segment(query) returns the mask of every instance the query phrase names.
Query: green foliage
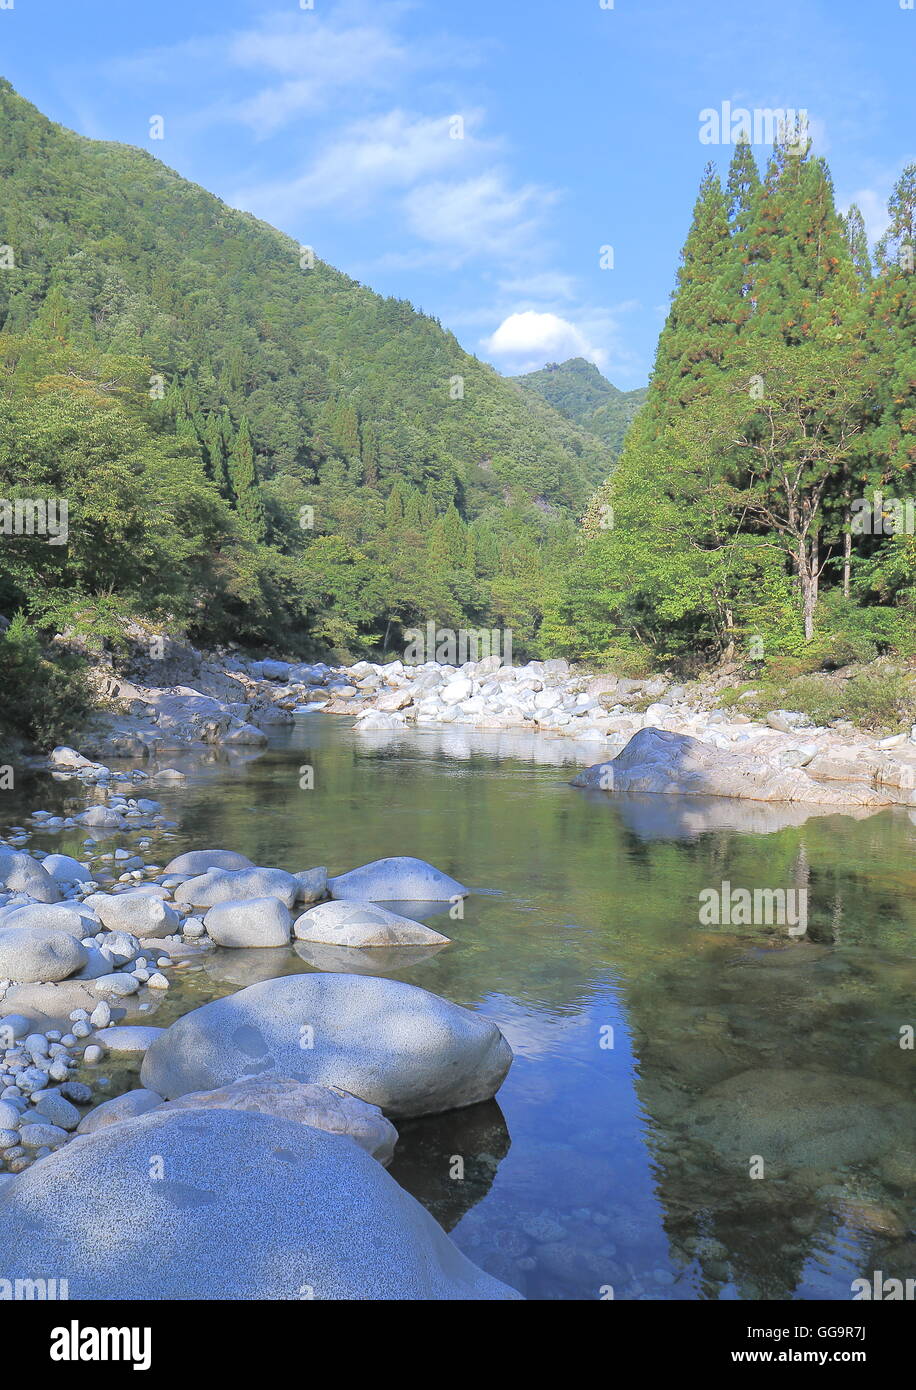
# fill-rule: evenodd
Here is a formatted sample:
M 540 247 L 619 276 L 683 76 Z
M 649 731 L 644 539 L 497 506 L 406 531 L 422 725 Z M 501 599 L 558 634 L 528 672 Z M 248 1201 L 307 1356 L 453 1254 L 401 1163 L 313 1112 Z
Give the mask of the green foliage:
M 893 668 L 879 670 L 859 671 L 851 675 L 839 677 L 816 673 L 793 676 L 787 679 L 767 678 L 753 683 L 753 698 L 741 698 L 742 692 L 732 691 L 721 703 L 738 709 L 752 717 L 763 718 L 767 712 L 777 708 L 803 712 L 815 725 L 822 726 L 838 720 L 845 720 L 876 731 L 909 729 L 916 717 L 916 689 L 912 678 Z
M 761 183 L 748 146 L 737 146 L 724 194 L 712 166 L 704 174 L 647 400 L 629 432 L 619 464 L 588 510 L 582 547 L 549 595 L 541 638 L 565 653 L 593 654 L 636 643 L 654 656 L 687 666 L 699 655 L 804 660 L 809 667 L 834 666 L 888 651 L 911 654 L 916 581 L 916 541 L 912 535 L 856 526 L 860 503 L 875 491 L 913 502 L 916 473 L 916 280 L 912 263 L 916 213 L 916 165 L 905 171 L 890 203 L 891 227 L 877 254 L 881 274 L 874 280 L 861 216 L 853 209 L 845 223 L 835 210 L 830 175 L 823 161 L 785 143 L 778 145 Z
M 0 737 L 6 750 L 22 741 L 48 747 L 71 738 L 81 727 L 91 709 L 92 699 L 80 659 L 71 653 L 54 653 L 52 661 L 43 649 L 37 632 L 22 612 L 15 614 L 7 630 L 0 635 L 0 672 L 3 682 L 3 700 L 0 706 Z
M 364 651 L 417 616 L 453 626 L 494 626 L 510 613 L 521 623 L 520 642 L 536 644 L 545 575 L 613 459 L 601 441 L 462 350 L 453 336 L 405 302 L 379 296 L 321 261 L 306 267 L 294 241 L 179 177 L 142 150 L 84 139 L 54 125 L 0 81 L 0 242 L 12 246 L 16 264 L 0 276 L 0 497 L 61 496 L 70 501 L 70 543 L 54 549 L 38 538 L 16 537 L 0 551 L 0 613 L 21 607 L 50 621 L 65 591 L 81 612 L 104 600 L 122 612 L 170 618 L 204 641 L 235 640 L 308 652 L 325 645 Z

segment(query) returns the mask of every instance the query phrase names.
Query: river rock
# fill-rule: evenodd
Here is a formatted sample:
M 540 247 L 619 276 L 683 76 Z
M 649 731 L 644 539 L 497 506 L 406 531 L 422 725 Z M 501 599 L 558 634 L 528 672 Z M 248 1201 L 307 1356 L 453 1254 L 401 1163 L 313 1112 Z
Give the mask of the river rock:
M 196 907 L 212 907 L 222 903 L 244 899 L 277 898 L 289 909 L 294 905 L 299 886 L 293 875 L 277 869 L 253 867 L 236 871 L 229 871 L 216 868 L 208 870 L 202 875 L 193 878 L 178 886 L 175 891 L 175 901 Z
M 195 1110 L 151 1113 L 77 1137 L 0 1188 L 0 1265 L 6 1277 L 54 1278 L 67 1271 L 70 1299 L 135 1300 L 513 1300 L 521 1295 L 472 1265 L 424 1209 L 375 1160 L 348 1139 L 301 1124 L 245 1111 Z M 149 1176 L 151 1153 L 161 1158 L 164 1177 Z
M 326 895 L 328 876 L 326 866 L 298 872 L 293 875 L 298 885 L 296 903 L 305 904 L 318 902 Z
M 40 1099 L 36 1105 L 34 1112 L 35 1118 L 43 1122 L 57 1127 L 66 1131 L 72 1131 L 76 1129 L 80 1121 L 80 1114 L 76 1107 L 59 1093 L 51 1092 Z
M 72 976 L 87 962 L 87 955 L 79 940 L 67 933 L 50 928 L 13 928 L 0 931 L 0 978 L 6 978 L 18 984 L 54 983 Z
M 398 1136 L 397 1131 L 377 1106 L 369 1104 L 339 1088 L 304 1083 L 288 1078 L 269 1076 L 238 1081 L 212 1091 L 191 1093 L 162 1105 L 164 1110 L 211 1108 L 252 1111 L 290 1120 L 349 1137 L 385 1166 L 391 1162 Z
M 140 1055 L 145 1054 L 148 1049 L 166 1030 L 161 1028 L 135 1025 L 124 1025 L 103 1028 L 94 1033 L 95 1042 L 101 1044 L 111 1053 Z
M 114 809 L 106 806 L 96 805 L 75 817 L 76 821 L 97 831 L 104 832 L 110 832 L 125 828 L 127 823 L 122 815 Z
M 62 896 L 58 883 L 46 869 L 29 855 L 0 847 L 0 884 L 10 892 L 25 893 L 34 900 L 44 903 L 55 903 L 60 901 Z
M 496 1025 L 482 1016 L 414 986 L 397 981 L 358 975 L 313 974 L 288 976 L 265 981 L 191 1011 L 171 1025 L 146 1054 L 141 1074 L 142 1084 L 170 1099 L 191 1091 L 212 1090 L 237 1079 L 269 1073 L 318 1084 L 337 1085 L 395 1117 L 436 1113 L 491 1098 L 501 1085 L 512 1059 L 511 1049 Z
M 164 1100 L 159 1094 L 143 1088 L 138 1088 L 98 1104 L 79 1123 L 77 1130 L 78 1134 L 88 1134 L 104 1127 L 135 1118 L 161 1106 Z
M 62 931 L 81 940 L 90 931 L 98 931 L 98 925 L 93 926 L 90 913 L 74 903 L 29 904 L 7 911 L 0 912 L 0 935 L 8 928 L 37 928 L 48 931 Z
M 864 786 L 839 790 L 816 783 L 800 768 L 777 767 L 758 757 L 734 753 L 691 737 L 650 727 L 635 733 L 615 759 L 590 767 L 574 778 L 571 785 L 611 792 L 640 792 L 735 797 L 764 801 L 820 803 L 841 806 L 854 805 L 879 806 L 888 800 Z
M 55 1125 L 38 1122 L 31 1122 L 22 1124 L 20 1131 L 20 1141 L 26 1148 L 37 1149 L 47 1147 L 55 1147 L 66 1142 L 69 1136 L 65 1130 Z M 2 1249 L 2 1237 L 0 1237 L 0 1249 Z
M 163 870 L 163 874 L 183 874 L 187 876 L 199 876 L 214 868 L 234 871 L 254 867 L 244 855 L 232 851 L 219 849 L 211 849 L 185 852 L 172 859 Z
M 42 860 L 42 866 L 52 877 L 61 882 L 88 882 L 92 877 L 91 871 L 78 861 L 70 856 L 62 854 L 52 854 Z
M 203 923 L 209 936 L 219 946 L 234 948 L 282 947 L 289 944 L 292 919 L 288 908 L 274 896 L 223 902 L 209 909 Z
M 469 890 L 452 878 L 425 861 L 413 857 L 397 856 L 374 861 L 328 880 L 328 889 L 333 899 L 364 901 L 448 901 L 454 898 L 466 896 Z
M 907 1148 L 916 1129 L 916 1104 L 885 1085 L 867 1078 L 799 1068 L 772 1068 L 747 1071 L 712 1085 L 690 1108 L 690 1131 L 729 1163 L 748 1163 L 752 1154 L 763 1157 L 768 1176 L 784 1177 L 799 1169 L 816 1169 L 833 1173 L 840 1167 L 869 1163 L 890 1147 Z
M 424 925 L 389 911 L 375 904 L 346 901 L 332 901 L 312 908 L 296 920 L 293 933 L 298 940 L 359 948 L 418 946 L 439 946 L 449 943 L 449 939 Z
M 143 938 L 158 938 L 175 934 L 180 928 L 181 918 L 170 905 L 155 895 L 137 891 L 118 894 L 93 894 L 85 899 L 85 905 L 95 912 L 105 927 L 114 931 L 124 931 Z

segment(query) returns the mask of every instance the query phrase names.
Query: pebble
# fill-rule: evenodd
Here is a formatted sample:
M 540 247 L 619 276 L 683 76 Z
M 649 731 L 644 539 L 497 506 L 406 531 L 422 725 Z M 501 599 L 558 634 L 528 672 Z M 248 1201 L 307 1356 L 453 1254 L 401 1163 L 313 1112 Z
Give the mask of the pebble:
M 91 1044 L 85 1048 L 83 1055 L 83 1060 L 86 1065 L 91 1066 L 97 1065 L 101 1061 L 104 1054 L 102 1048 L 96 1044 Z

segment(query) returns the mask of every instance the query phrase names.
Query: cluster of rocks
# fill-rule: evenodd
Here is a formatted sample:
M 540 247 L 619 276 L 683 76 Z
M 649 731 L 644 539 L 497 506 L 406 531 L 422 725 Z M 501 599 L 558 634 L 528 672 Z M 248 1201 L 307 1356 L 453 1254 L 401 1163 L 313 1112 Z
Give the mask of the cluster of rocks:
M 850 804 L 916 804 L 916 731 L 877 739 L 844 721 L 816 728 L 798 711 L 771 710 L 765 721 L 752 719 L 737 706 L 731 711 L 713 707 L 727 675 L 710 684 L 676 685 L 661 675 L 640 681 L 571 671 L 565 659 L 504 666 L 497 654 L 461 665 L 358 662 L 348 667 L 246 658 L 227 652 L 209 656 L 163 638 L 160 656 L 133 662 L 145 681 L 157 677 L 158 685 L 125 680 L 110 670 L 99 676 L 102 690 L 118 712 L 95 739 L 95 752 L 162 757 L 168 750 L 212 746 L 250 752 L 266 745 L 270 728 L 291 722 L 296 714 L 319 711 L 349 715 L 361 732 L 396 731 L 412 724 L 454 726 L 486 730 L 535 730 L 580 746 L 583 763 L 596 751 L 605 762 L 621 751 L 635 734 L 649 728 L 685 735 L 717 751 L 756 760 L 760 778 L 791 789 L 790 799 L 826 804 L 843 799 L 818 789 L 824 784 L 862 789 L 862 797 L 846 796 Z M 98 765 L 88 765 L 80 774 L 92 781 Z M 736 776 L 735 787 L 752 785 Z M 745 796 L 741 789 L 723 795 Z M 785 776 L 798 769 L 803 777 Z
M 132 996 L 169 987 L 165 971 L 187 964 L 189 954 L 221 947 L 285 946 L 291 939 L 388 953 L 393 966 L 404 946 L 441 948 L 448 939 L 380 904 L 456 901 L 469 890 L 421 859 L 382 859 L 330 878 L 323 867 L 294 873 L 257 865 L 228 849 L 195 851 L 124 873 L 122 882 L 66 855 L 31 856 L 21 847 L 32 832 L 20 826 L 0 848 L 0 1212 L 0 1268 L 9 1279 L 68 1278 L 70 1298 L 350 1298 L 515 1299 L 520 1295 L 468 1262 L 424 1208 L 385 1173 L 399 1136 L 392 1119 L 436 1113 L 490 1099 L 502 1084 L 513 1056 L 495 1023 L 410 984 L 358 974 L 316 973 L 275 977 L 192 1010 L 164 1029 L 122 1021 Z M 100 1102 L 92 1086 L 76 1078 L 109 1056 L 133 1059 L 141 1085 Z M 125 801 L 105 834 L 160 812 L 157 804 Z M 153 1267 L 133 1257 L 135 1231 L 153 1224 L 159 1256 Z M 106 779 L 78 762 L 72 770 L 99 793 Z M 30 823 L 44 829 L 46 812 L 35 812 Z
M 329 712 L 354 714 L 360 730 L 395 729 L 411 723 L 466 725 L 486 729 L 533 728 L 582 743 L 586 756 L 592 745 L 614 758 L 644 729 L 685 736 L 704 748 L 709 768 L 725 766 L 722 755 L 733 755 L 732 774 L 693 789 L 707 794 L 840 805 L 916 804 L 916 730 L 877 740 L 848 723 L 835 722 L 829 728 L 813 726 L 800 712 L 775 710 L 762 723 L 738 712 L 700 707 L 684 686 L 671 685 L 660 676 L 646 681 L 621 680 L 612 675 L 588 676 L 571 674 L 565 661 L 532 662 L 520 667 L 501 667 L 495 656 L 457 668 L 437 665 L 406 667 L 399 661 L 380 666 L 363 662 L 349 668 L 351 686 L 321 706 Z M 667 780 L 665 786 L 616 786 L 616 790 L 691 790 Z
M 108 1056 L 141 1060 L 164 1031 L 135 1022 L 169 986 L 169 974 L 189 965 L 192 957 L 218 948 L 273 948 L 315 943 L 394 960 L 389 950 L 431 952 L 450 944 L 447 937 L 381 904 L 441 904 L 460 900 L 469 890 L 427 862 L 408 857 L 389 857 L 331 877 L 324 866 L 294 872 L 256 865 L 236 851 L 213 849 L 182 853 L 161 867 L 125 850 L 103 854 L 95 837 L 86 838 L 84 862 L 60 853 L 34 857 L 24 848 L 34 832 L 48 829 L 49 813 L 37 810 L 0 843 L 0 1160 L 8 1175 L 21 1173 L 80 1134 L 93 1131 L 110 1109 L 113 1118 L 136 1114 L 179 1093 L 164 1082 L 113 1098 L 82 1117 L 77 1106 L 92 1102 L 93 1087 L 73 1078 L 78 1067 L 87 1076 Z M 126 798 L 106 787 L 99 768 L 69 749 L 56 749 L 53 760 L 108 800 L 63 821 L 75 826 L 100 809 L 112 814 L 90 820 L 97 836 L 174 827 L 154 800 Z M 311 1097 L 337 1114 L 336 1132 L 343 1132 L 340 1096 Z M 194 1088 L 209 1091 L 252 1071 L 240 1062 L 238 1071 Z M 350 1072 L 342 1066 L 338 1078 L 349 1093 Z M 451 1096 L 462 1094 L 451 1063 Z M 117 881 L 105 866 L 127 866 Z M 322 1085 L 338 1084 L 327 1074 L 322 1074 Z

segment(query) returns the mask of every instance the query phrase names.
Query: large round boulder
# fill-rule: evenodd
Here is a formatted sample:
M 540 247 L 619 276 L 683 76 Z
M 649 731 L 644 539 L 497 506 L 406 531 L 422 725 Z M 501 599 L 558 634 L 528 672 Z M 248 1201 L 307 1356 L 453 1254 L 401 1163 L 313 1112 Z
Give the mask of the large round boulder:
M 216 868 L 233 871 L 253 867 L 250 860 L 243 855 L 232 851 L 216 849 L 185 852 L 172 859 L 162 871 L 166 874 L 182 874 L 193 876 L 204 874 L 211 868 Z
M 209 909 L 203 919 L 207 932 L 214 944 L 231 948 L 274 948 L 288 946 L 292 922 L 291 914 L 286 906 L 275 897 L 222 902 Z
M 454 879 L 425 861 L 407 856 L 397 856 L 374 861 L 343 874 L 328 879 L 328 891 L 333 899 L 365 901 L 447 901 L 467 895 L 468 889 Z
M 45 868 L 28 854 L 0 848 L 0 885 L 12 892 L 24 892 L 37 901 L 45 903 L 55 903 L 61 900 L 62 895 L 58 883 Z
M 0 1266 L 5 1278 L 56 1279 L 66 1272 L 69 1299 L 132 1300 L 514 1300 L 521 1296 L 469 1262 L 425 1209 L 387 1174 L 382 1166 L 348 1139 L 291 1121 L 242 1111 L 192 1109 L 185 1111 L 158 1111 L 77 1137 L 0 1188 Z
M 373 903 L 363 903 L 337 900 L 318 905 L 305 912 L 294 923 L 294 936 L 303 941 L 358 948 L 425 946 L 441 946 L 450 942 L 448 938 L 422 924 L 394 913 Z
M 181 919 L 175 909 L 156 895 L 137 891 L 118 894 L 93 894 L 85 899 L 85 904 L 98 916 L 104 927 L 111 931 L 126 932 L 145 939 L 159 938 L 175 934 L 180 929 Z
M 0 977 L 18 984 L 30 984 L 62 981 L 75 974 L 88 960 L 87 952 L 78 939 L 66 932 L 42 927 L 13 928 L 0 932 Z
M 42 865 L 48 873 L 59 882 L 86 882 L 92 878 L 92 872 L 76 859 L 64 854 L 55 853 L 47 856 L 42 861 Z
M 313 1083 L 340 1087 L 396 1117 L 431 1114 L 490 1099 L 502 1083 L 512 1061 L 511 1048 L 494 1022 L 423 989 L 394 980 L 363 975 L 317 973 L 282 977 L 259 983 L 193 1010 L 172 1024 L 146 1053 L 141 1074 L 142 1084 L 170 1099 L 192 1091 L 211 1090 L 236 1080 L 268 1073 Z
M 282 870 L 260 867 L 231 871 L 214 868 L 179 885 L 175 890 L 175 901 L 198 908 L 215 906 L 221 903 L 245 899 L 256 899 L 270 896 L 278 899 L 288 908 L 292 908 L 298 895 L 299 885 L 293 875 Z

